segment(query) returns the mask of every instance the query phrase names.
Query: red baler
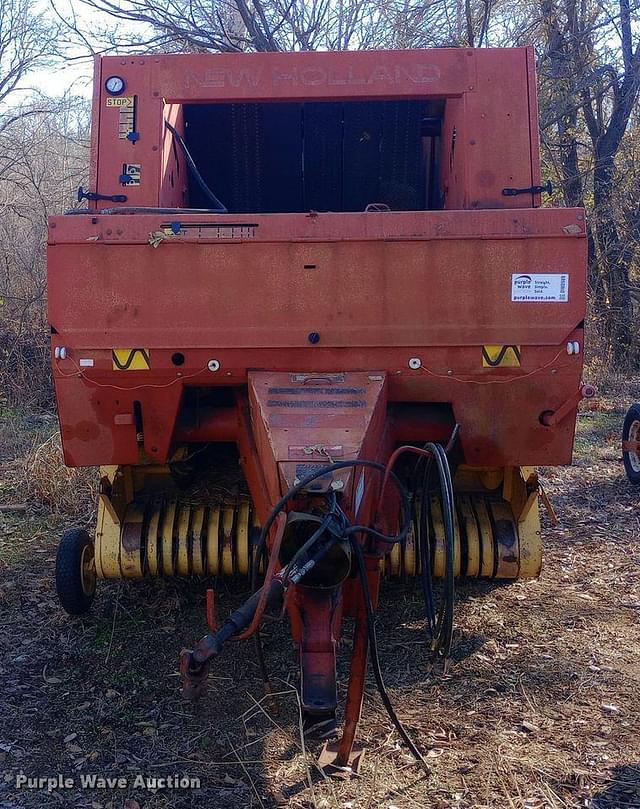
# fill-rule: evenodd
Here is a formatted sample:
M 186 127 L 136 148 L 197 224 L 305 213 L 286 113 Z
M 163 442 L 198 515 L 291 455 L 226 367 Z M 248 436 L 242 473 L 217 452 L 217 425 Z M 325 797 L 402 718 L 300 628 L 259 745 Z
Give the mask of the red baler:
M 63 606 L 74 614 L 89 609 L 97 577 L 252 575 L 256 595 L 181 657 L 187 692 L 197 693 L 227 639 L 257 635 L 263 612 L 286 606 L 300 659 L 302 704 L 308 729 L 333 730 L 336 708 L 335 651 L 345 616 L 357 619 L 343 738 L 324 757 L 355 766 L 353 747 L 381 575 L 421 576 L 433 649 L 446 656 L 450 643 L 454 576 L 515 578 L 538 576 L 541 560 L 536 466 L 570 463 L 578 401 L 592 392 L 581 383 L 587 247 L 583 210 L 539 207 L 548 186 L 541 183 L 533 49 L 434 50 L 307 53 L 153 55 L 98 58 L 95 73 L 90 187 L 78 193 L 83 207 L 50 219 L 48 269 L 52 357 L 65 460 L 68 465 L 102 467 L 95 540 L 77 529 L 65 533 L 58 554 L 57 585 Z

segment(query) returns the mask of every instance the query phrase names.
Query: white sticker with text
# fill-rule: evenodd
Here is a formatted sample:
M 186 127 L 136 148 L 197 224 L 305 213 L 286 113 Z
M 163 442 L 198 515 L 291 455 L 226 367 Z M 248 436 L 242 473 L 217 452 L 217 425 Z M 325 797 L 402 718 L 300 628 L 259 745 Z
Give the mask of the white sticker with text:
M 512 274 L 512 281 L 511 300 L 521 302 L 568 302 L 569 274 L 553 273 L 545 273 L 543 274 Z

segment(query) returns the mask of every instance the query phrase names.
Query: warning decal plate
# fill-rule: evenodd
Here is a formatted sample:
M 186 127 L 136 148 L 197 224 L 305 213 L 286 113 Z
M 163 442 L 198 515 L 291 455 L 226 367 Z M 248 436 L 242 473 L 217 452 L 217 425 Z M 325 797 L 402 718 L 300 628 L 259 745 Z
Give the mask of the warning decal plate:
M 125 371 L 150 370 L 150 354 L 149 349 L 141 348 L 119 348 L 112 350 L 112 364 L 113 370 Z
M 117 97 L 108 97 L 106 100 L 106 106 L 111 108 L 115 107 L 119 108 L 130 107 L 134 107 L 134 96 L 121 96 Z
M 482 346 L 482 366 L 494 368 L 499 367 L 520 367 L 521 363 L 521 347 L 518 345 L 498 345 L 490 344 Z

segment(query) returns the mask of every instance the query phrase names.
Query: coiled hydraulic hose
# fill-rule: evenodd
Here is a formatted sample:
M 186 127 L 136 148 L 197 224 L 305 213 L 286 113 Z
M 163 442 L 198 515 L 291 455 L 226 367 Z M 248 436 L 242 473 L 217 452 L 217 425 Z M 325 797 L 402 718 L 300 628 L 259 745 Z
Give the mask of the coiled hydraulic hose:
M 449 656 L 453 632 L 453 615 L 455 595 L 454 578 L 454 559 L 457 527 L 452 479 L 446 451 L 441 445 L 430 443 L 423 447 L 424 454 L 415 467 L 412 478 L 413 500 L 413 510 L 412 519 L 421 562 L 421 579 L 427 627 L 433 651 L 445 659 Z M 434 469 L 437 470 L 438 486 L 441 496 L 444 530 L 444 571 L 440 604 L 436 610 L 433 582 L 432 560 L 435 550 L 431 527 L 431 508 L 432 480 Z M 422 504 L 419 514 L 417 507 L 418 501 Z M 422 465 L 423 458 L 427 463 Z
M 433 651 L 445 659 L 449 657 L 453 633 L 453 616 L 455 595 L 454 578 L 454 559 L 457 528 L 452 478 L 447 453 L 454 447 L 460 428 L 456 425 L 445 449 L 439 444 L 431 442 L 420 448 L 409 445 L 397 448 L 390 458 L 380 494 L 379 508 L 384 495 L 386 483 L 398 458 L 405 453 L 418 455 L 419 459 L 414 469 L 411 482 L 413 496 L 412 509 L 412 520 L 422 562 L 421 577 L 427 625 Z M 431 500 L 431 477 L 435 467 L 438 474 L 438 483 L 441 495 L 445 534 L 444 538 L 445 566 L 442 586 L 443 590 L 439 607 L 436 611 L 433 587 L 432 560 L 433 542 L 430 530 Z M 418 517 L 416 493 L 420 484 L 422 509 Z M 420 476 L 422 462 L 426 462 L 421 481 Z

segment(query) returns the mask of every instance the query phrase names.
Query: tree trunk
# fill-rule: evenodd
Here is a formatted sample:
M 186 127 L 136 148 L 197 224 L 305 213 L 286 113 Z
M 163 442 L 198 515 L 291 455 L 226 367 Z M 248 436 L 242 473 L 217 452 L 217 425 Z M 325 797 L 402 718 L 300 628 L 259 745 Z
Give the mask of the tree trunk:
M 597 149 L 594 176 L 595 231 L 601 265 L 600 270 L 604 279 L 608 302 L 606 317 L 613 358 L 618 367 L 626 366 L 638 359 L 634 356 L 633 311 L 633 302 L 629 271 L 629 251 L 621 238 L 616 222 L 614 210 L 614 191 L 615 169 L 612 155 L 601 155 Z

